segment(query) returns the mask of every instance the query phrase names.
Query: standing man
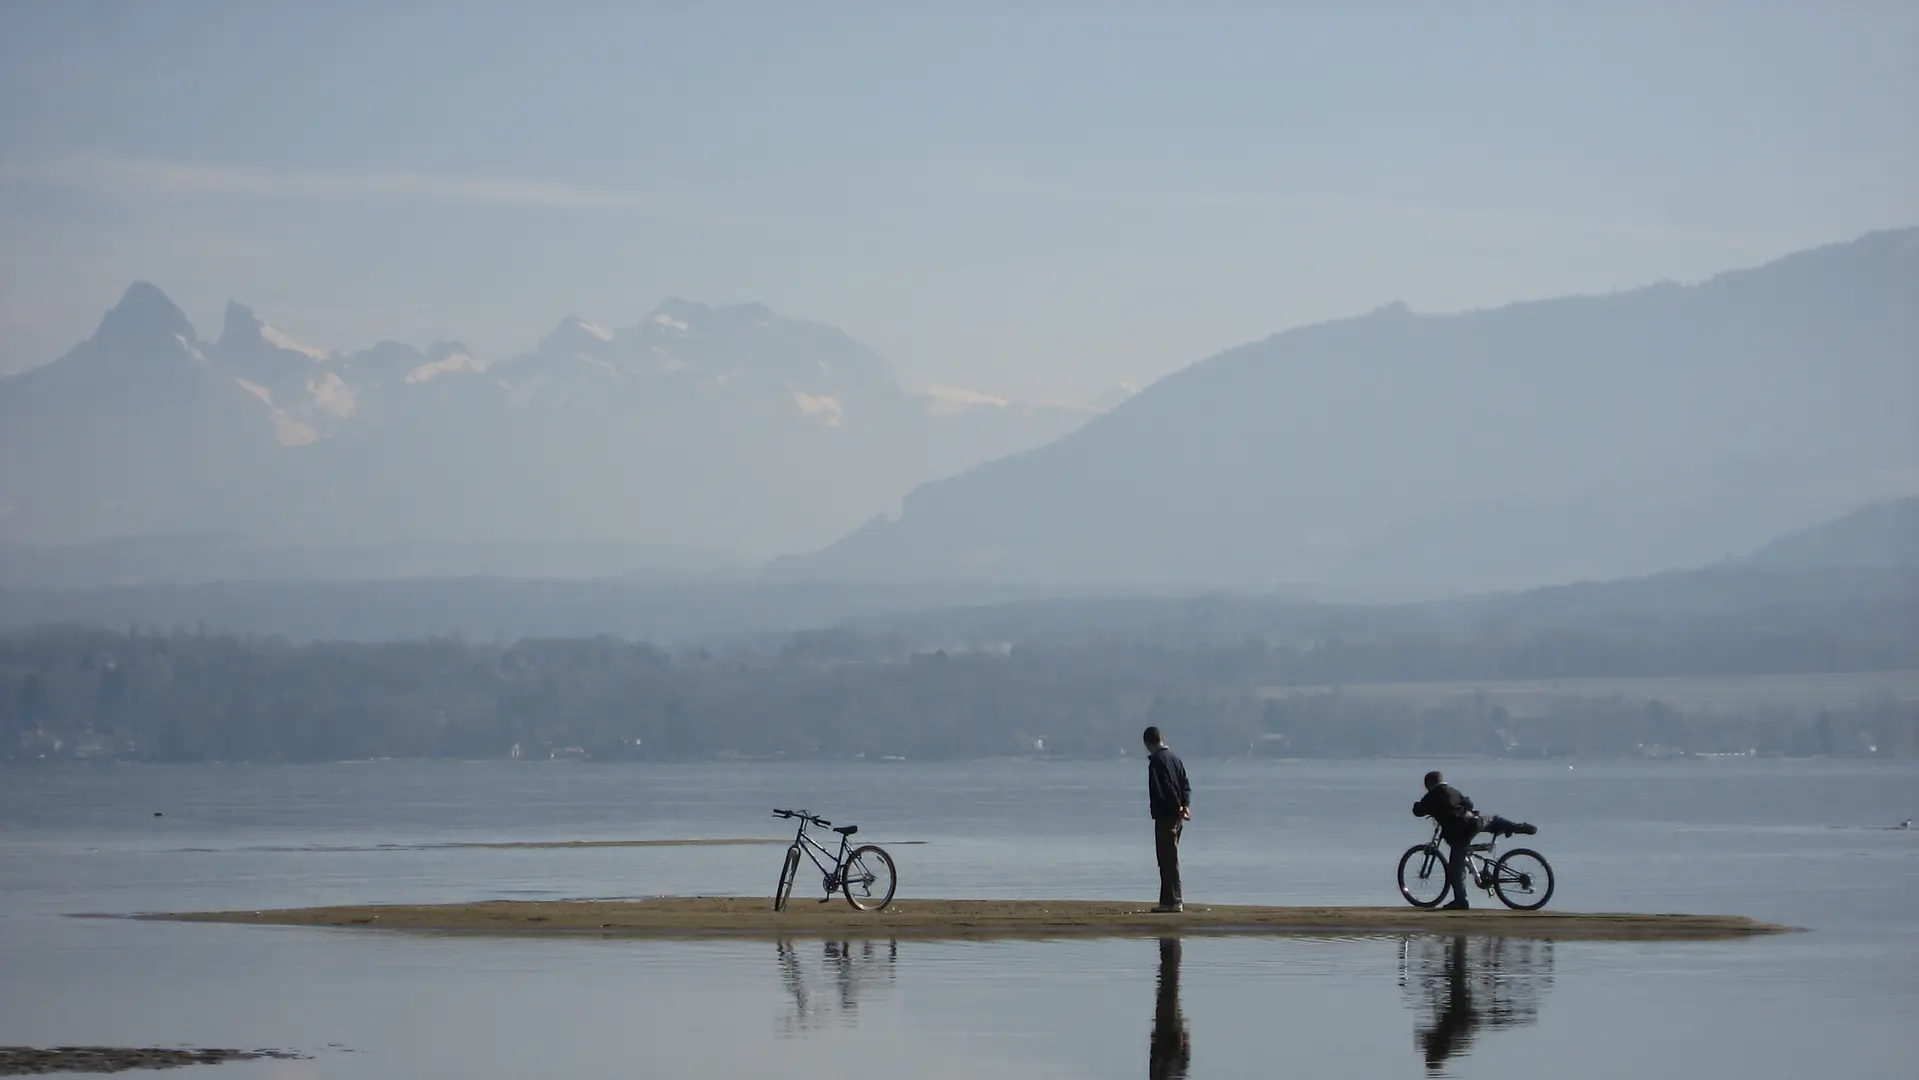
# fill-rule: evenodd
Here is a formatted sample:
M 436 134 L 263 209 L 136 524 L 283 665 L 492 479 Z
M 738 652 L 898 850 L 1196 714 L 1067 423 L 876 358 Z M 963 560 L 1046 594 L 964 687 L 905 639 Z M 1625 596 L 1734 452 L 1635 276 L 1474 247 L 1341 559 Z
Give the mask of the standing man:
M 1190 820 L 1190 785 L 1182 762 L 1164 742 L 1157 726 L 1148 726 L 1143 733 L 1143 740 L 1148 751 L 1148 785 L 1150 813 L 1154 821 L 1155 848 L 1160 878 L 1160 899 L 1156 912 L 1176 913 L 1183 910 L 1178 853 L 1178 845 L 1184 822 Z

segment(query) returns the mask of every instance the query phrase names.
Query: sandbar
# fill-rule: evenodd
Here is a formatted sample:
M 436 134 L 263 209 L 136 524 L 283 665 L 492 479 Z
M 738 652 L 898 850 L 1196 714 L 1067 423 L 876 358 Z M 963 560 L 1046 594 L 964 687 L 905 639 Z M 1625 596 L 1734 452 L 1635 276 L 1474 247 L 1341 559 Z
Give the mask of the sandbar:
M 1707 940 L 1741 938 L 1793 930 L 1733 915 L 1534 912 L 1487 908 L 1459 911 L 1420 910 L 1404 905 L 1385 907 L 1298 907 L 1188 904 L 1184 913 L 1155 913 L 1150 903 L 1070 900 L 973 900 L 901 899 L 879 912 L 858 912 L 841 900 L 794 899 L 786 912 L 773 912 L 770 899 L 754 897 L 662 897 L 637 900 L 487 901 L 448 904 L 334 906 L 271 910 L 142 914 L 139 919 L 515 936 L 578 935 L 637 938 L 782 937 L 933 939 L 1039 938 L 1243 934 L 1318 936 L 1430 934 L 1516 937 L 1563 940 Z
M 713 838 L 707 839 L 609 840 L 506 841 L 484 842 L 453 842 L 416 845 L 416 849 L 455 849 L 459 848 L 502 849 L 601 848 L 634 848 L 657 847 L 761 845 L 788 844 L 791 840 L 754 838 Z
M 0 1076 L 64 1073 L 110 1073 L 142 1069 L 166 1069 L 265 1059 L 288 1060 L 304 1059 L 305 1055 L 278 1050 L 198 1049 L 122 1047 L 64 1047 L 40 1048 L 0 1045 Z

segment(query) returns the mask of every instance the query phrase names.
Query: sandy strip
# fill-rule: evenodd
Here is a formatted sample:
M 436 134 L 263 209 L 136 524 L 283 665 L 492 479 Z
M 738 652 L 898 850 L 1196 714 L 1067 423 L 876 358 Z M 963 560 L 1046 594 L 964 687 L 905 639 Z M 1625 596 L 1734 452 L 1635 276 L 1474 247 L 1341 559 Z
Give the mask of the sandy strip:
M 41 1048 L 0 1046 L 0 1076 L 64 1073 L 110 1073 L 141 1069 L 166 1069 L 265 1059 L 289 1060 L 304 1059 L 304 1055 L 274 1050 L 136 1048 L 132 1047 L 69 1047 Z
M 606 840 L 530 841 L 498 842 L 456 842 L 416 845 L 414 850 L 441 849 L 533 849 L 556 848 L 629 848 L 691 846 L 771 845 L 791 843 L 788 839 L 736 838 L 718 838 L 714 839 Z
M 898 900 L 881 912 L 859 913 L 839 899 L 825 904 L 797 897 L 786 912 L 775 913 L 766 898 L 658 898 L 635 901 L 488 901 L 465 904 L 344 906 L 277 910 L 154 914 L 134 916 L 141 919 L 513 935 L 589 935 L 623 937 L 703 937 L 707 936 L 957 939 L 1028 937 L 1128 936 L 1176 934 L 1373 935 L 1429 933 L 1573 940 L 1702 940 L 1746 937 L 1791 929 L 1730 915 L 1525 912 L 1486 908 L 1465 911 L 1426 911 L 1409 907 L 1279 907 L 1188 904 L 1184 914 L 1154 914 L 1150 904 L 1100 901 Z

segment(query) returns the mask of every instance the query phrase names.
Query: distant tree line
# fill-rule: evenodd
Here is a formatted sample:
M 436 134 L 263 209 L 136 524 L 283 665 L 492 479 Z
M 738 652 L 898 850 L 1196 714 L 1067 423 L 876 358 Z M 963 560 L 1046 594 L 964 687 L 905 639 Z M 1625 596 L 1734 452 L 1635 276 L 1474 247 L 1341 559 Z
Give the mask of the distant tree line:
M 1491 628 L 1195 645 L 1096 640 L 929 651 L 888 632 L 817 630 L 722 654 L 700 649 L 674 652 L 609 636 L 479 644 L 452 637 L 388 643 L 316 642 L 194 631 L 43 626 L 0 635 L 0 758 L 303 761 L 382 757 L 688 759 L 734 756 L 957 758 L 1033 754 L 1104 757 L 1133 746 L 1146 723 L 1177 731 L 1188 753 L 1347 757 L 1460 754 L 1531 756 L 1712 752 L 1911 755 L 1919 738 L 1919 706 L 1892 696 L 1706 714 L 1627 694 L 1568 695 L 1527 716 L 1471 690 L 1417 700 L 1368 692 L 1365 683 L 1919 670 L 1919 648 L 1909 627 L 1852 636 L 1761 620 L 1706 629 L 1687 624 L 1512 632 Z

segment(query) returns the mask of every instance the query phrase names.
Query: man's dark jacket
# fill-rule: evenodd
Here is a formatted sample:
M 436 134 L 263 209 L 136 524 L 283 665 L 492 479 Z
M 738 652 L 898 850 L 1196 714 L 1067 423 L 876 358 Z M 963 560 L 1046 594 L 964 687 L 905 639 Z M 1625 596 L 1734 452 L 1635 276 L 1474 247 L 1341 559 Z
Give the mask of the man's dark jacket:
M 1449 784 L 1441 783 L 1429 789 L 1413 808 L 1414 816 L 1432 818 L 1440 824 L 1442 833 L 1448 840 L 1462 836 L 1470 838 L 1478 829 L 1478 820 L 1473 814 L 1473 804 L 1471 799 Z
M 1162 746 L 1150 752 L 1148 763 L 1148 786 L 1151 815 L 1155 820 L 1178 819 L 1182 808 L 1190 806 L 1190 785 L 1182 762 L 1169 748 Z

